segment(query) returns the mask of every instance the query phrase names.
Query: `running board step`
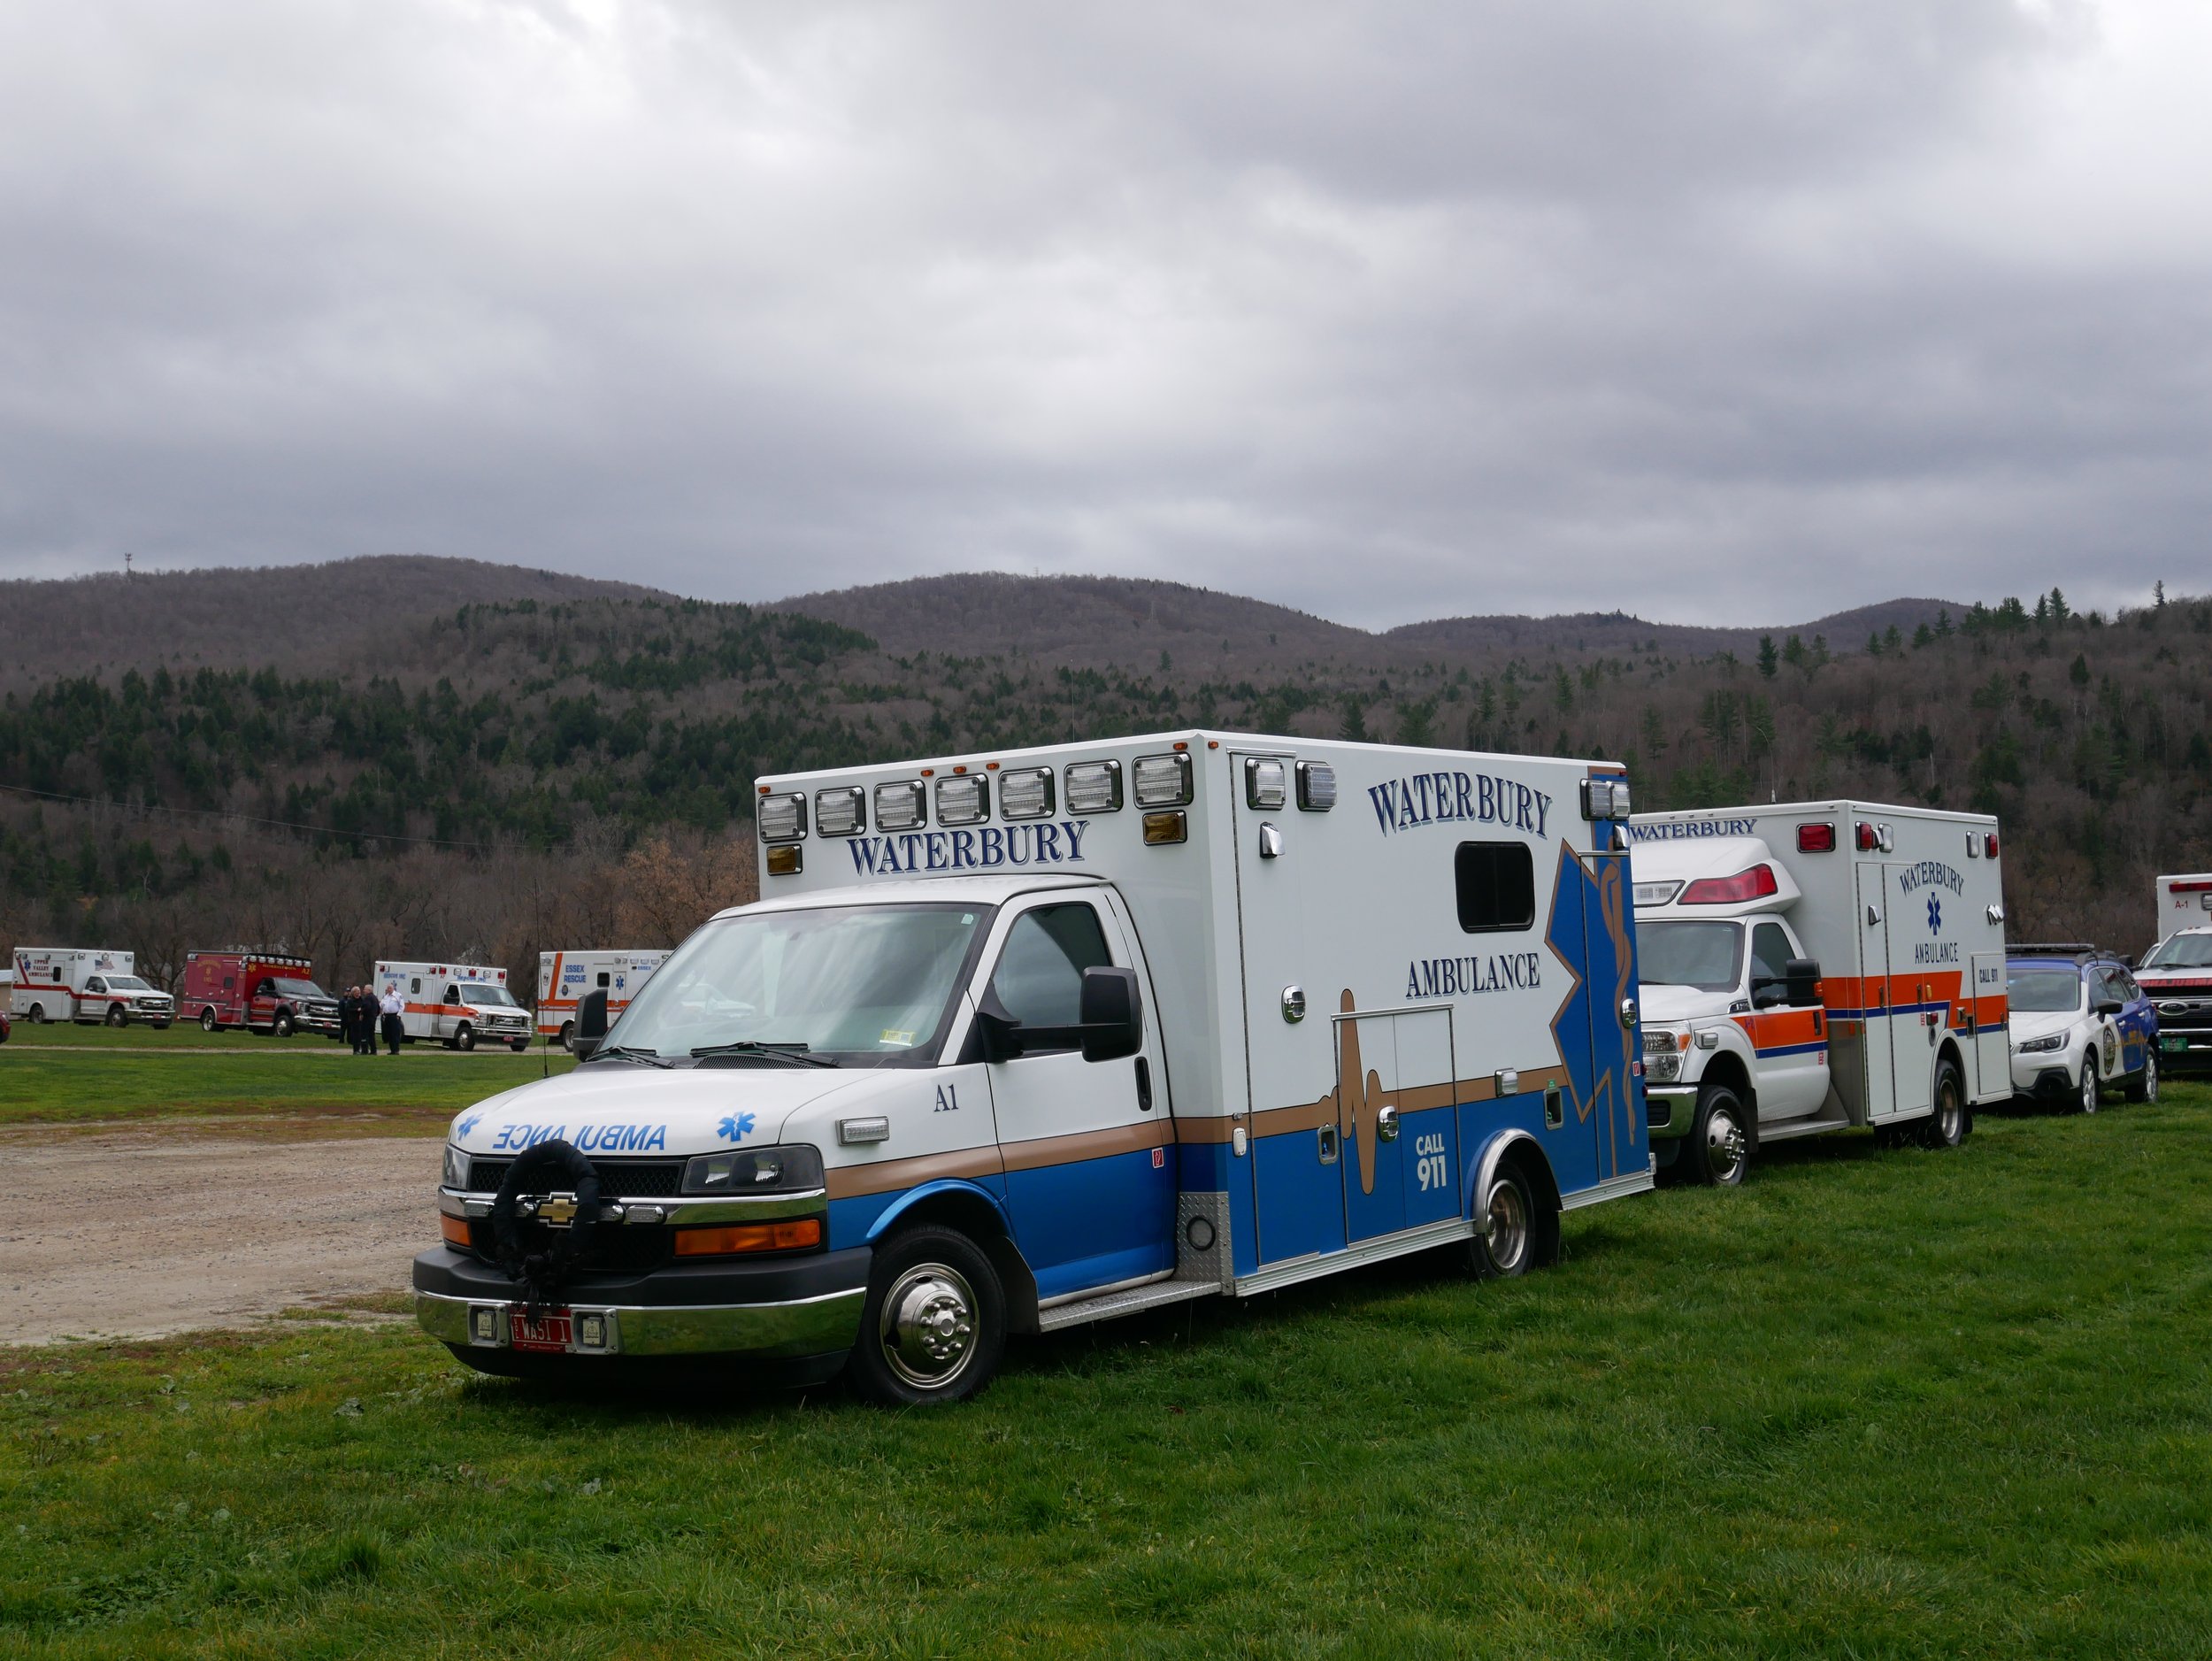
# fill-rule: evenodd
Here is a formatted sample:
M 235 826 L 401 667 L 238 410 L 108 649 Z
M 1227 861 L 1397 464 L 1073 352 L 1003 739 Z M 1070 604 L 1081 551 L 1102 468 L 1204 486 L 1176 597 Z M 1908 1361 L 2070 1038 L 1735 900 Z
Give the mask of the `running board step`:
M 1221 1288 L 1217 1282 L 1164 1280 L 1121 1291 L 1056 1305 L 1039 1311 L 1040 1332 L 1048 1332 L 1088 1322 L 1108 1319 L 1136 1313 L 1148 1309 L 1220 1294 Z
M 1845 1118 L 1820 1118 L 1808 1119 L 1786 1121 L 1771 1127 L 1761 1126 L 1758 1132 L 1758 1141 L 1763 1143 L 1783 1141 L 1826 1132 L 1850 1128 L 1850 1121 Z

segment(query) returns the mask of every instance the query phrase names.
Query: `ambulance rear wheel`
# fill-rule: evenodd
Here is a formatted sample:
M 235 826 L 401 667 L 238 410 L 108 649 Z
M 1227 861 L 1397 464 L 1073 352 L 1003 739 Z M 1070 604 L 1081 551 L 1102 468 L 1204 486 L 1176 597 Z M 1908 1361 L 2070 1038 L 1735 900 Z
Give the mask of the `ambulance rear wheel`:
M 48 1021 L 43 1004 L 34 1003 L 28 1011 L 28 1019 L 33 1025 L 44 1025 Z
M 1541 1204 L 1525 1175 L 1515 1164 L 1502 1164 L 1485 1203 L 1484 1216 L 1490 1228 L 1487 1238 L 1479 1235 L 1469 1245 L 1474 1272 L 1481 1278 L 1515 1278 L 1557 1261 L 1559 1241 L 1558 1212 Z
M 1709 1085 L 1700 1095 L 1697 1110 L 1682 1154 L 1686 1180 L 1702 1186 L 1739 1186 L 1745 1180 L 1749 1166 L 1749 1148 L 1744 1109 L 1735 1092 L 1724 1085 Z
M 221 1024 L 213 1007 L 210 1006 L 203 1009 L 198 1019 L 198 1024 L 203 1031 L 209 1034 L 219 1033 L 221 1029 Z
M 1954 1063 L 1945 1059 L 1939 1066 L 1935 1086 L 1933 1111 L 1923 1128 L 1922 1138 L 1928 1148 L 1948 1149 L 1959 1147 L 1970 1131 L 1970 1118 L 1966 1105 L 1961 1075 Z
M 572 1020 L 563 1024 L 558 1035 L 558 1044 L 564 1050 L 572 1052 L 575 1024 Z
M 127 1024 L 128 1015 L 119 1005 L 111 1004 L 105 1014 L 104 1024 L 111 1027 L 122 1027 Z
M 871 1401 L 887 1406 L 926 1405 L 967 1400 L 995 1376 L 1002 1359 L 1007 1326 L 1002 1285 L 988 1257 L 965 1234 L 938 1225 L 920 1225 L 897 1233 L 877 1249 L 857 1338 L 847 1368 L 855 1390 Z

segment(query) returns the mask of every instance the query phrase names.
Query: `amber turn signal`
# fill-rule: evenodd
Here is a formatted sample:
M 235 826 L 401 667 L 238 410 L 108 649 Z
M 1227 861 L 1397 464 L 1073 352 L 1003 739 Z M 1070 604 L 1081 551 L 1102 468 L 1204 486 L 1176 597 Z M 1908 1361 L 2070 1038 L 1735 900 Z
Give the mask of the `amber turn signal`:
M 818 1246 L 822 1238 L 822 1222 L 819 1218 L 732 1227 L 682 1228 L 674 1234 L 674 1254 L 679 1257 L 731 1255 L 746 1252 L 795 1250 Z
M 442 1212 L 440 1216 L 442 1235 L 447 1244 L 467 1249 L 472 1244 L 469 1223 L 465 1219 Z

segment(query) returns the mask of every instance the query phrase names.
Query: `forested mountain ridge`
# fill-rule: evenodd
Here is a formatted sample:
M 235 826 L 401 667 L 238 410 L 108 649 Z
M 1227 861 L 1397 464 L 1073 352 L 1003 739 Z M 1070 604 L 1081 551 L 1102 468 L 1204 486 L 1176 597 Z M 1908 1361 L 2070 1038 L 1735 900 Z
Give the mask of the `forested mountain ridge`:
M 2139 949 L 2154 870 L 2210 866 L 2212 603 L 2179 600 L 2111 618 L 2072 613 L 2059 595 L 1956 611 L 1904 601 L 1901 621 L 1859 641 L 1788 631 L 1716 651 L 1669 651 L 1660 626 L 1596 618 L 1541 648 L 1403 649 L 1413 631 L 1377 637 L 1225 596 L 1209 611 L 1172 585 L 1140 585 L 1148 611 L 1131 617 L 1127 584 L 1106 592 L 1118 621 L 1069 633 L 1069 580 L 989 579 L 995 610 L 1024 595 L 1039 621 L 1031 641 L 987 653 L 887 645 L 845 617 L 648 596 L 466 604 L 381 642 L 371 665 L 327 673 L 151 667 L 57 678 L 0 701 L 0 929 L 13 938 L 214 943 L 251 936 L 319 953 L 483 955 L 533 974 L 537 949 L 602 940 L 623 923 L 664 936 L 688 904 L 743 890 L 751 779 L 761 772 L 1204 726 L 1626 759 L 1645 808 L 1835 794 L 1990 808 L 2004 817 L 2014 937 L 2082 936 Z M 1217 634 L 1243 606 L 1276 623 L 1271 665 L 1253 640 Z M 922 624 L 925 639 L 961 635 L 941 584 Z M 1177 627 L 1152 620 L 1154 602 L 1177 611 Z

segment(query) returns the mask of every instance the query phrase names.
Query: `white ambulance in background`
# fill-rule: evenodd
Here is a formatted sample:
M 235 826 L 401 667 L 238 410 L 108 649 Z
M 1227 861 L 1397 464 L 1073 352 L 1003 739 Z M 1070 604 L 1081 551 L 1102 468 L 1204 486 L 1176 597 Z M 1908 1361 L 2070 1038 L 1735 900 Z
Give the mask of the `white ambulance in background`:
M 1740 1183 L 1759 1143 L 1859 1125 L 1954 1147 L 1971 1130 L 1971 1107 L 2010 1098 L 2006 951 L 1997 821 L 1986 816 L 1849 800 L 1635 815 L 1629 826 L 1639 941 L 1648 1129 L 1660 1170 L 1704 1183 Z
M 34 1022 L 76 1022 L 119 1026 L 142 1020 L 161 1030 L 175 1019 L 174 997 L 155 988 L 134 973 L 134 954 L 125 950 L 38 948 L 17 948 L 13 954 L 13 980 L 9 991 L 12 1018 Z
M 849 1376 L 872 1398 L 910 1404 L 964 1398 L 990 1378 L 1008 1334 L 1048 1331 L 1195 1298 L 1250 1296 L 1405 1253 L 1456 1245 L 1477 1273 L 1516 1274 L 1556 1257 L 1562 1212 L 1652 1187 L 1638 1064 L 1633 925 L 1617 834 L 1628 784 L 1606 764 L 1190 731 L 760 779 L 761 901 L 710 919 L 672 953 L 603 1041 L 580 1019 L 575 1070 L 488 1100 L 455 1119 L 438 1201 L 445 1245 L 415 1260 L 419 1321 L 472 1367 L 527 1375 L 711 1355 L 741 1358 L 757 1380 Z
M 2212 873 L 2161 876 L 2156 879 L 2156 942 L 2162 942 L 2179 930 L 2212 926 Z
M 651 974 L 670 954 L 664 950 L 598 950 L 541 952 L 534 1027 L 539 1038 L 557 1039 L 564 1049 L 571 1045 L 579 999 L 594 989 L 607 992 L 609 1019 L 618 1017 Z
M 403 1027 L 407 1042 L 432 1040 L 449 1047 L 471 1051 L 480 1042 L 506 1043 L 518 1052 L 527 1048 L 530 1018 L 507 988 L 507 970 L 489 965 L 379 962 L 374 965 L 375 990 L 380 999 L 395 991 L 403 1002 Z

